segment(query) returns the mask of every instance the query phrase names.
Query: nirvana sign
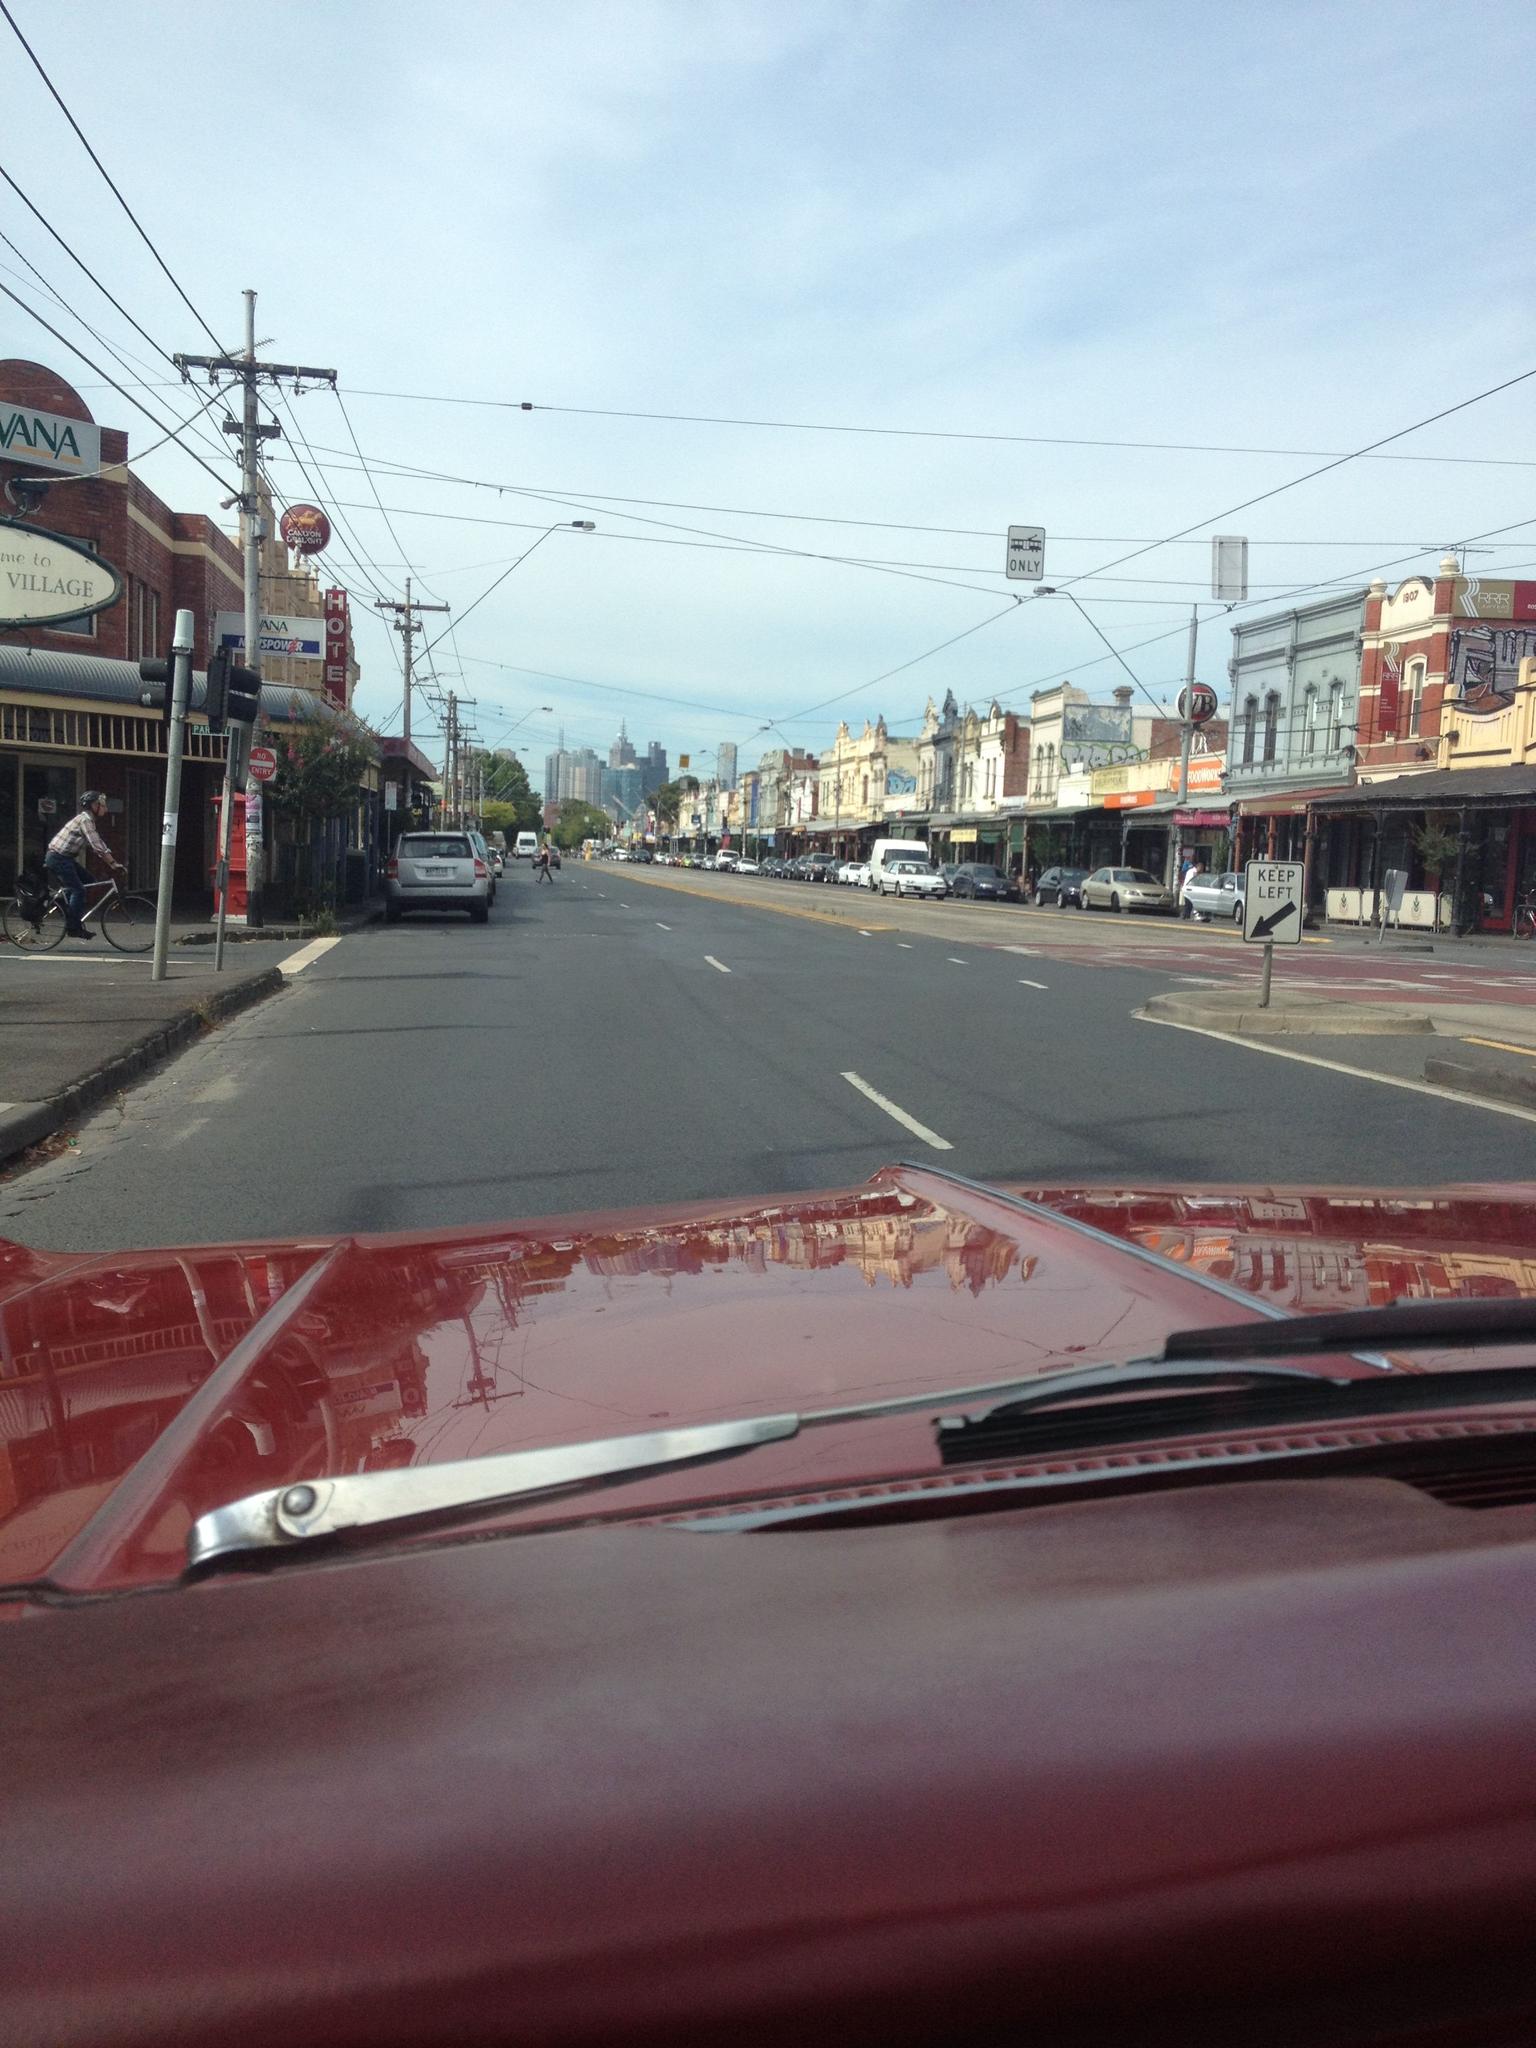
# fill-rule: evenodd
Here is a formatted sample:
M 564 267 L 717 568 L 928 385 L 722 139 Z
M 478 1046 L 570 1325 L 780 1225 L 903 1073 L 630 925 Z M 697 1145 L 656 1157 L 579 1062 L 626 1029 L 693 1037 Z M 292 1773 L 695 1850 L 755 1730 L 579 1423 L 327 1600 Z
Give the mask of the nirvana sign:
M 82 475 L 95 474 L 101 467 L 101 430 L 90 422 L 68 419 L 0 398 L 0 459 Z

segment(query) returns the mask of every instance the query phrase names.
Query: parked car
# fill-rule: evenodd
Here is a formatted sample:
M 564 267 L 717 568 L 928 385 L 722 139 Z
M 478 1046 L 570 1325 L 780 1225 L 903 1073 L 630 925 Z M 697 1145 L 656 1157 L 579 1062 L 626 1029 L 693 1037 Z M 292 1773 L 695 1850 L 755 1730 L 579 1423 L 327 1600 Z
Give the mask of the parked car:
M 962 864 L 957 862 L 945 862 L 938 865 L 938 871 L 945 881 L 947 887 L 952 887 L 954 878 L 958 874 Z
M 489 863 L 476 848 L 473 836 L 466 831 L 432 832 L 403 833 L 386 867 L 385 922 L 396 923 L 407 909 L 466 909 L 474 922 L 488 922 L 492 883 Z
M 1244 913 L 1244 875 L 1230 872 L 1220 875 L 1206 874 L 1185 886 L 1179 901 L 1180 915 L 1186 917 L 1199 916 L 1241 924 Z
M 845 878 L 849 886 L 862 887 L 866 886 L 870 870 L 867 862 L 853 862 L 846 865 Z
M 1106 908 L 1116 912 L 1129 911 L 1171 912 L 1175 907 L 1175 898 L 1167 887 L 1147 871 L 1128 867 L 1102 867 L 1091 873 L 1081 885 L 1081 904 L 1084 909 Z
M 815 853 L 806 857 L 804 865 L 805 870 L 803 878 L 811 882 L 826 883 L 834 879 L 838 863 L 836 856 L 825 853 Z
M 1037 906 L 1054 905 L 1058 907 L 1081 907 L 1081 886 L 1089 872 L 1080 868 L 1056 866 L 1047 869 L 1039 876 L 1034 886 L 1034 900 Z
M 879 887 L 881 895 L 893 893 L 899 897 L 912 896 L 943 898 L 950 892 L 943 874 L 929 863 L 909 860 L 889 863 L 882 870 Z
M 522 831 L 517 834 L 513 849 L 513 857 L 518 860 L 527 859 L 531 860 L 536 856 L 539 843 L 538 834 L 533 831 Z
M 743 875 L 757 875 L 761 872 L 759 863 L 749 857 L 743 856 L 734 863 L 734 872 Z
M 981 900 L 1008 901 L 1014 897 L 1016 890 L 1013 879 L 994 865 L 983 863 L 964 863 L 959 866 L 950 882 L 951 893 L 958 898 Z
M 865 886 L 873 891 L 879 888 L 882 871 L 888 862 L 907 860 L 926 864 L 929 860 L 928 848 L 924 842 L 912 839 L 885 838 L 876 840 L 872 849 Z

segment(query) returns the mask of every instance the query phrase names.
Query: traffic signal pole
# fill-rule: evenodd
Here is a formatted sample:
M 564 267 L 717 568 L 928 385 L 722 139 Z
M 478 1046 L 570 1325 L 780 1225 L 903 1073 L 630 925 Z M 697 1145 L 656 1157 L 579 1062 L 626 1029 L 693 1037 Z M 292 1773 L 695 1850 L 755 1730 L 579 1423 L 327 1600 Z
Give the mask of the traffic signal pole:
M 185 720 L 190 694 L 193 624 L 192 611 L 184 609 L 177 612 L 172 647 L 172 675 L 165 685 L 170 698 L 171 714 L 167 739 L 167 764 L 152 971 L 152 980 L 163 981 L 166 976 L 184 745 Z

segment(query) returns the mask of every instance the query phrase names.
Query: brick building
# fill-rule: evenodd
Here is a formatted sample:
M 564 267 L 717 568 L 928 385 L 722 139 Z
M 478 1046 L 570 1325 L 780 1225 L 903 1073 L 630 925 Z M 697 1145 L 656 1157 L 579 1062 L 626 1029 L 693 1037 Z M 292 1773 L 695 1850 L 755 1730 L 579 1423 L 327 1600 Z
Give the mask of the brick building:
M 164 804 L 166 728 L 159 714 L 139 704 L 138 659 L 167 653 L 177 610 L 190 611 L 194 629 L 192 706 L 187 728 L 176 871 L 176 897 L 191 908 L 210 904 L 217 796 L 225 744 L 208 733 L 201 714 L 205 669 L 218 615 L 243 612 L 243 566 L 238 544 L 205 515 L 175 512 L 128 469 L 128 434 L 96 423 L 80 392 L 43 364 L 0 361 L 0 518 L 67 537 L 109 563 L 122 579 L 118 602 L 90 619 L 0 628 L 0 889 L 10 888 L 20 867 L 39 863 L 48 839 L 90 786 L 105 791 L 110 808 L 105 837 L 129 868 L 131 887 L 154 887 Z M 333 719 L 349 699 L 356 672 L 343 608 L 344 654 L 336 663 L 263 661 L 262 720 L 279 728 Z M 264 548 L 263 605 L 325 602 L 308 571 L 290 572 L 279 545 Z M 377 797 L 370 797 L 344 835 L 355 846 L 373 831 Z M 268 835 L 267 875 L 273 879 L 275 847 Z M 25 502 L 9 487 L 25 483 Z M 338 680 L 326 695 L 328 672 Z

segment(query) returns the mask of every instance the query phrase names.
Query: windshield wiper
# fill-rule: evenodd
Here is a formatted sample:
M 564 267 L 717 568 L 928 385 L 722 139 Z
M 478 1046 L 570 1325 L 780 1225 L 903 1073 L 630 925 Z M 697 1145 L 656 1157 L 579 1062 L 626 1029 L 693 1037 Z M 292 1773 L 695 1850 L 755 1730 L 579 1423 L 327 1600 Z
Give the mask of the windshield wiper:
M 1431 1344 L 1446 1348 L 1480 1348 L 1504 1339 L 1536 1338 L 1536 1300 L 1522 1297 L 1513 1299 L 1459 1299 L 1394 1303 L 1385 1307 L 1299 1316 L 1266 1324 L 1224 1325 L 1176 1332 L 1167 1339 L 1159 1356 L 1162 1361 L 1213 1359 L 1237 1360 L 1270 1355 L 1306 1355 L 1353 1351 L 1362 1345 L 1390 1344 L 1402 1349 Z
M 1179 1433 L 1536 1399 L 1536 1366 L 1330 1379 L 1303 1367 L 1243 1362 L 1246 1354 L 1346 1352 L 1360 1340 L 1471 1346 L 1536 1331 L 1536 1302 L 1437 1302 L 1178 1333 L 1158 1359 L 1082 1367 L 821 1410 L 710 1423 L 439 1464 L 302 1481 L 234 1501 L 198 1519 L 188 1539 L 190 1567 L 245 1553 L 282 1551 L 351 1532 L 470 1518 L 503 1505 L 625 1482 L 743 1454 L 817 1426 L 940 1409 L 948 1403 L 989 1398 L 994 1404 L 977 1416 L 939 1415 L 935 1422 L 943 1462 L 1144 1441 Z

